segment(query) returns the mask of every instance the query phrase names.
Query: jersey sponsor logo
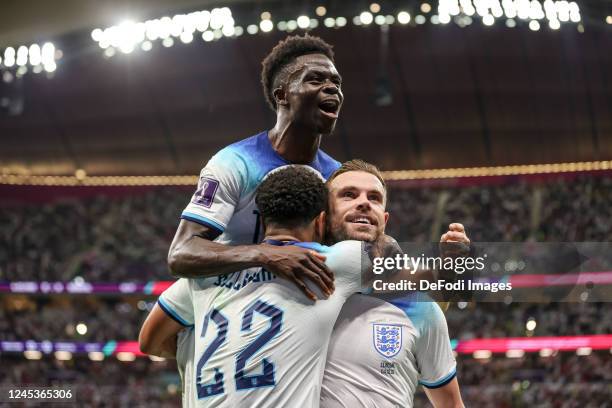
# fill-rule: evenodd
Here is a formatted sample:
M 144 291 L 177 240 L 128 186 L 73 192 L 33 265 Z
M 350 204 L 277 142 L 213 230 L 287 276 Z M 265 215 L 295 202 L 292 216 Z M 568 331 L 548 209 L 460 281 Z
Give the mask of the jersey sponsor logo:
M 210 208 L 214 200 L 215 195 L 219 186 L 219 182 L 213 179 L 204 177 L 200 179 L 198 188 L 195 193 L 192 202 L 195 204 Z
M 391 358 L 398 354 L 402 346 L 402 326 L 394 324 L 373 324 L 373 343 L 375 348 L 378 353 L 387 358 Z

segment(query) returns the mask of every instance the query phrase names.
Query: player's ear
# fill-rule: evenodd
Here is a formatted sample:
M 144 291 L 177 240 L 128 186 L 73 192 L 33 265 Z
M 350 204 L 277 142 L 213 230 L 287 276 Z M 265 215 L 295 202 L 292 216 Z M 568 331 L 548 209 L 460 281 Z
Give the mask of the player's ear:
M 326 212 L 324 211 L 319 214 L 315 220 L 315 233 L 318 239 L 317 241 L 319 242 L 323 242 L 325 238 L 326 224 Z
M 281 85 L 273 90 L 273 96 L 277 106 L 286 105 L 288 104 L 286 91 L 285 90 L 283 86 Z

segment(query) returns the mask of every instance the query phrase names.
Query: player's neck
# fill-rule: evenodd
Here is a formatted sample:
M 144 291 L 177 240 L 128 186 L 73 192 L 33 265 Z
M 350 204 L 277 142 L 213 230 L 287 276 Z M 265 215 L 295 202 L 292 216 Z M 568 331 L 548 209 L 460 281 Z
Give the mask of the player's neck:
M 309 164 L 314 160 L 320 144 L 321 138 L 321 134 L 313 134 L 312 131 L 283 120 L 279 118 L 274 128 L 268 132 L 268 136 L 273 149 L 282 157 L 290 163 L 303 164 Z
M 313 241 L 313 235 L 312 231 L 290 229 L 274 228 L 266 232 L 264 240 L 277 241 L 291 241 L 308 242 Z

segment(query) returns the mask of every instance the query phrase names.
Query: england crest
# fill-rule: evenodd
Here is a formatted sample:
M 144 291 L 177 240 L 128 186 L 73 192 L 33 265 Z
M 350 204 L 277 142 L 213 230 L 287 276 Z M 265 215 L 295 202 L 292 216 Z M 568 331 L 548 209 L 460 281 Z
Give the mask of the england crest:
M 393 324 L 373 324 L 373 343 L 377 352 L 386 358 L 390 358 L 398 354 L 402 346 L 402 326 Z

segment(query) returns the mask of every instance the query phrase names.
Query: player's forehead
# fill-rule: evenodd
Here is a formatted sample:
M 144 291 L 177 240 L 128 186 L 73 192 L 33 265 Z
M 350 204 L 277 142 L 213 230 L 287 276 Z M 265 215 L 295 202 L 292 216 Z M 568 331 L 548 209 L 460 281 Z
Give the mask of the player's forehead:
M 382 183 L 374 174 L 363 171 L 349 171 L 339 175 L 332 180 L 329 187 L 331 191 L 339 191 L 349 189 L 353 189 L 365 191 L 377 191 L 384 195 L 385 189 Z
M 315 54 L 309 54 L 298 56 L 293 62 L 293 67 L 292 71 L 303 75 L 315 71 L 340 76 L 333 62 L 326 56 L 323 54 L 317 53 Z

